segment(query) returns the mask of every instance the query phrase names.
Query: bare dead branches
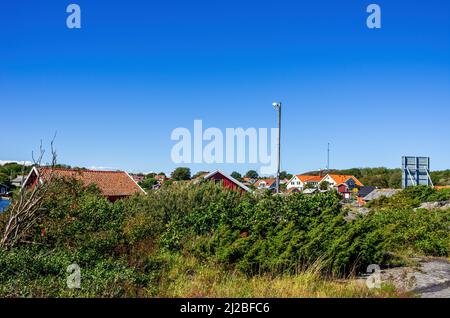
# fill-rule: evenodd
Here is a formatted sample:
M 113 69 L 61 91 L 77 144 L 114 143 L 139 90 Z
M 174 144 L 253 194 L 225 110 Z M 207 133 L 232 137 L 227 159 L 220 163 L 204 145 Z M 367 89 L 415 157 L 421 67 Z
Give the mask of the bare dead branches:
M 39 150 L 39 154 L 36 159 L 33 152 L 32 154 L 33 161 L 38 173 L 32 185 L 22 185 L 18 197 L 8 211 L 9 218 L 0 241 L 0 248 L 8 248 L 13 246 L 20 242 L 25 240 L 30 230 L 36 223 L 43 210 L 43 202 L 54 179 L 54 172 L 57 162 L 57 155 L 54 146 L 55 135 L 51 142 L 51 155 L 52 157 L 51 164 L 46 167 L 45 171 L 40 169 L 45 152 L 41 142 Z

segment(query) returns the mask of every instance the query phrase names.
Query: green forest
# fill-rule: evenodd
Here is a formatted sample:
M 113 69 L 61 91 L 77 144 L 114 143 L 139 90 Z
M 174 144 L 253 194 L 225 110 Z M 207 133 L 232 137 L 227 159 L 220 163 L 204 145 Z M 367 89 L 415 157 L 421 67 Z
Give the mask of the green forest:
M 20 164 L 16 163 L 6 163 L 8 164 L 0 165 L 0 184 L 4 184 L 8 186 L 12 185 L 11 184 L 11 180 L 15 178 L 20 175 L 25 175 L 29 173 L 31 169 L 31 166 L 24 166 Z

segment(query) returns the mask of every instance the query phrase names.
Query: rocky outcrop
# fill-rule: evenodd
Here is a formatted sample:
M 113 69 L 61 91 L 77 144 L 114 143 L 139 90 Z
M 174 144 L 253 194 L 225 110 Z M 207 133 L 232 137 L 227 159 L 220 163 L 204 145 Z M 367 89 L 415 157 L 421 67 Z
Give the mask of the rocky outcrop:
M 420 259 L 417 267 L 403 267 L 387 269 L 381 271 L 381 282 L 389 282 L 396 286 L 397 289 L 412 292 L 417 294 L 423 298 L 450 298 L 450 263 L 445 259 Z
M 424 209 L 431 210 L 438 209 L 443 210 L 450 209 L 450 201 L 443 201 L 439 202 L 427 202 L 423 203 L 417 208 L 414 210 L 420 209 Z

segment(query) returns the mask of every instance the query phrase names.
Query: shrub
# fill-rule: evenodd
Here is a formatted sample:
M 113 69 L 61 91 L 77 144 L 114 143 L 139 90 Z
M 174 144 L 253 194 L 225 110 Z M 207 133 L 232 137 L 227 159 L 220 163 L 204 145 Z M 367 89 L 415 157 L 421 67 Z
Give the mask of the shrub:
M 191 185 L 164 186 L 158 191 L 118 201 L 113 204 L 104 199 L 95 187 L 83 187 L 78 181 L 58 181 L 52 189 L 45 203 L 46 212 L 26 242 L 9 250 L 0 250 L 0 296 L 102 297 L 149 296 L 164 294 L 161 290 L 170 279 L 167 274 L 176 272 L 180 259 L 195 258 L 196 262 L 208 264 L 249 277 L 262 274 L 274 275 L 283 274 L 289 275 L 314 267 L 319 261 L 321 273 L 345 276 L 365 269 L 368 264 L 397 264 L 401 255 L 449 256 L 449 241 L 450 211 L 412 210 L 421 203 L 431 199 L 445 199 L 448 193 L 420 187 L 408 189 L 389 199 L 378 200 L 368 215 L 358 217 L 353 221 L 346 221 L 347 211 L 339 204 L 340 198 L 336 191 L 312 196 L 297 194 L 283 196 L 266 193 L 260 196 L 229 190 L 218 184 L 210 183 Z M 75 262 L 82 268 L 82 290 L 68 290 L 65 285 L 67 266 Z M 5 224 L 4 216 L 0 216 L 0 224 Z

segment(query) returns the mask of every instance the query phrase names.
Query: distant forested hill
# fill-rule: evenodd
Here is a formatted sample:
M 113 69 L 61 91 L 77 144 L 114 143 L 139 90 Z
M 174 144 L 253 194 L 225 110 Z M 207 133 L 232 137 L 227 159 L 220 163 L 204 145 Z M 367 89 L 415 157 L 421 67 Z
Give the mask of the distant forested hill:
M 15 178 L 19 175 L 24 174 L 28 174 L 30 171 L 32 167 L 30 166 L 24 166 L 20 164 L 16 163 L 6 163 L 8 164 L 0 165 L 0 184 L 10 185 L 10 181 Z
M 28 175 L 32 168 L 32 166 L 30 165 L 24 165 L 17 163 L 16 163 L 10 162 L 12 163 L 7 163 L 3 165 L 0 165 L 0 184 L 4 184 L 8 186 L 12 185 L 11 184 L 11 180 L 21 175 Z M 59 168 L 70 168 L 70 166 L 61 164 L 57 164 L 56 167 Z
M 431 172 L 431 176 L 434 184 L 440 186 L 446 185 L 450 185 L 450 170 L 444 170 L 442 171 L 435 171 Z
M 376 168 L 355 168 L 340 170 L 330 170 L 330 173 L 341 174 L 346 174 L 353 175 L 366 185 L 381 187 L 386 188 L 401 188 L 401 169 L 390 169 L 382 167 Z M 450 170 L 445 170 L 443 171 L 435 171 L 431 172 L 431 175 L 434 185 L 450 185 Z M 320 175 L 320 171 L 313 171 L 304 174 Z

